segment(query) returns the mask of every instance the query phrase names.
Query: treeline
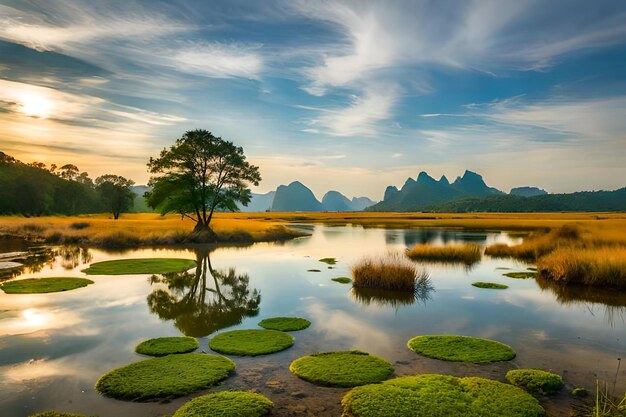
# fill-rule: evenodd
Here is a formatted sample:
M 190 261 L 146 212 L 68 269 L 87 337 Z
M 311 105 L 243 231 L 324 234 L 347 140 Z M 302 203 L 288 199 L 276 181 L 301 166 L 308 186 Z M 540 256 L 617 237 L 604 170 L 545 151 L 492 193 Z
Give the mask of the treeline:
M 430 206 L 423 211 L 444 212 L 605 212 L 626 211 L 626 187 L 613 191 L 578 192 L 566 194 L 550 194 L 531 197 L 526 197 L 511 195 L 505 195 L 469 198 L 457 200 L 442 204 Z
M 92 181 L 87 172 L 81 172 L 76 165 L 68 164 L 59 167 L 53 164 L 49 167 L 42 163 L 36 162 L 25 164 L 0 151 L 0 214 L 17 214 L 29 217 L 56 214 L 70 215 L 92 213 L 111 212 L 117 219 L 121 212 L 128 211 L 132 206 L 135 195 L 130 189 L 134 181 L 115 175 L 104 175 Z

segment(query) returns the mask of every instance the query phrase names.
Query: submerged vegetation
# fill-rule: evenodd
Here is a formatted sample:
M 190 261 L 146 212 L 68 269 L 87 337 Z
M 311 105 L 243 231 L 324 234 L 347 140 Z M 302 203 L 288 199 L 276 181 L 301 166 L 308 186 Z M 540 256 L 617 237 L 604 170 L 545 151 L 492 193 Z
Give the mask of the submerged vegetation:
M 321 262 L 325 263 L 329 265 L 335 265 L 337 262 L 336 258 L 322 258 L 318 261 Z
M 416 260 L 436 262 L 447 263 L 462 263 L 469 265 L 479 262 L 482 256 L 482 249 L 479 245 L 471 243 L 458 244 L 442 246 L 438 246 L 430 244 L 415 244 L 412 248 L 407 250 L 406 254 L 412 259 Z
M 515 279 L 525 279 L 534 278 L 538 275 L 537 274 L 536 272 L 523 271 L 521 272 L 509 272 L 502 274 L 504 276 Z
M 554 394 L 560 390 L 564 385 L 562 377 L 553 373 L 538 369 L 518 369 L 509 371 L 506 375 L 506 379 L 512 384 L 520 387 L 529 392 L 536 394 L 549 395 Z
M 350 284 L 352 283 L 352 279 L 347 277 L 337 277 L 331 279 L 332 281 L 343 284 Z
M 236 391 L 225 391 L 197 397 L 186 403 L 175 412 L 172 417 L 260 417 L 268 415 L 273 407 L 273 403 L 266 397 L 257 393 Z
M 536 399 L 529 394 L 514 386 L 487 379 L 475 377 L 457 378 L 452 376 L 433 374 L 423 374 L 421 375 L 400 377 L 377 384 L 367 385 L 355 388 L 348 392 L 342 400 L 344 411 L 343 417 L 380 417 L 387 416 L 440 417 L 455 416 L 478 417 L 536 417 L 543 416 L 545 412 Z
M 88 279 L 81 278 L 61 277 L 51 277 L 49 278 L 41 278 L 37 279 L 33 278 L 10 281 L 3 284 L 0 287 L 6 294 L 26 294 L 49 293 L 68 291 L 87 286 L 94 283 L 94 282 Z
M 471 284 L 471 285 L 475 287 L 486 289 L 507 289 L 510 288 L 506 285 L 496 283 L 486 282 L 475 282 Z
M 305 380 L 320 385 L 342 387 L 351 387 L 383 381 L 389 377 L 394 371 L 392 365 L 383 359 L 357 350 L 345 351 L 317 353 L 299 358 L 292 362 L 289 368 L 292 373 Z
M 143 259 L 123 259 L 98 262 L 90 265 L 87 269 L 82 271 L 89 275 L 120 275 L 143 274 L 165 274 L 185 271 L 190 269 L 196 267 L 196 261 L 188 259 L 166 258 L 147 258 Z
M 308 328 L 311 324 L 311 322 L 307 320 L 302 318 L 292 317 L 275 317 L 271 318 L 265 319 L 258 323 L 259 326 L 269 330 L 288 331 L 295 331 L 302 330 Z
M 363 258 L 352 267 L 353 285 L 356 288 L 374 288 L 381 289 L 413 292 L 416 286 L 416 282 L 428 279 L 428 272 L 417 268 L 414 264 L 398 253 L 389 253 L 385 256 L 381 257 L 367 257 Z
M 135 350 L 137 353 L 152 356 L 163 356 L 171 354 L 178 354 L 191 352 L 195 350 L 199 347 L 198 341 L 192 337 L 161 337 L 147 340 L 136 346 Z
M 107 396 L 122 400 L 141 401 L 156 399 L 164 399 L 178 397 L 202 390 L 216 384 L 229 376 L 236 366 L 233 361 L 223 356 L 195 353 L 178 354 L 149 359 L 127 365 L 109 372 L 101 377 L 97 382 L 95 387 L 97 391 Z
M 294 344 L 295 338 L 291 335 L 287 333 L 275 330 L 235 330 L 221 333 L 212 338 L 209 342 L 209 347 L 216 352 L 240 356 L 254 356 L 268 354 L 284 350 L 290 347 Z
M 500 361 L 505 361 L 513 359 L 516 355 L 515 351 L 509 346 L 500 342 L 491 340 L 467 336 L 449 335 L 422 335 L 409 340 L 407 344 L 410 349 L 419 354 L 431 358 L 449 361 L 454 361 L 474 363 L 486 363 Z

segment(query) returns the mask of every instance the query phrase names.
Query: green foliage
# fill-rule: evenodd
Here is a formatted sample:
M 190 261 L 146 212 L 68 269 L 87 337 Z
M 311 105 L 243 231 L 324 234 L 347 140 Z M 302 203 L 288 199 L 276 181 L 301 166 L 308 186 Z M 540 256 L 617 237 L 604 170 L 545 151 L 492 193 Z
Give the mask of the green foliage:
M 311 323 L 307 320 L 302 318 L 290 317 L 275 317 L 271 318 L 265 319 L 258 323 L 258 325 L 266 329 L 282 331 L 296 331 L 305 329 L 309 327 Z
M 28 416 L 31 417 L 86 417 L 86 416 L 79 414 L 70 413 L 66 413 L 51 411 L 43 411 L 45 412 L 41 412 Z
M 350 284 L 352 283 L 352 279 L 347 277 L 335 277 L 337 278 L 333 278 L 330 280 L 343 284 Z
M 238 202 L 247 205 L 252 195 L 247 184 L 259 185 L 261 178 L 258 168 L 246 161 L 243 149 L 204 130 L 186 131 L 169 149 L 163 149 L 159 157 L 150 159 L 148 165 L 150 173 L 154 175 L 148 183 L 153 189 L 146 193 L 147 204 L 163 213 L 177 213 L 192 218 L 197 224 L 197 230 L 207 229 L 215 210 L 236 211 Z
M 289 368 L 292 373 L 305 380 L 313 383 L 326 386 L 351 387 L 383 381 L 389 377 L 394 371 L 392 365 L 383 359 L 357 350 L 343 351 L 319 353 L 299 358 L 292 362 Z
M 407 344 L 410 349 L 421 355 L 440 360 L 465 362 L 474 363 L 486 363 L 500 361 L 505 361 L 513 359 L 516 355 L 515 351 L 509 346 L 496 341 L 467 336 L 449 335 L 424 335 L 412 338 Z
M 267 354 L 281 351 L 290 347 L 294 344 L 295 338 L 290 334 L 274 330 L 236 330 L 218 334 L 209 341 L 209 347 L 213 350 L 222 353 L 243 356 L 254 356 Z
M 200 396 L 186 403 L 174 413 L 173 417 L 259 417 L 268 415 L 273 407 L 273 403 L 267 398 L 262 395 L 251 392 L 226 391 L 217 393 Z
M 35 279 L 37 278 L 24 279 L 6 282 L 0 286 L 3 291 L 8 294 L 26 294 L 49 293 L 68 291 L 79 288 L 81 288 L 94 283 L 94 282 L 88 279 L 78 278 L 52 277 Z
M 113 215 L 114 219 L 118 219 L 121 212 L 129 210 L 133 205 L 135 196 L 130 187 L 134 185 L 134 181 L 127 179 L 121 176 L 108 174 L 98 177 L 95 182 L 96 188 L 104 204 L 110 211 Z
M 325 263 L 329 265 L 335 265 L 337 262 L 336 258 L 322 258 L 318 261 L 321 262 Z
M 187 353 L 149 359 L 134 363 L 114 370 L 102 376 L 97 382 L 95 387 L 97 391 L 107 396 L 123 400 L 140 401 L 159 399 L 175 398 L 205 389 L 227 378 L 236 366 L 233 361 L 223 356 L 195 353 Z
M 584 398 L 588 396 L 588 392 L 586 388 L 582 387 L 574 387 L 571 392 L 572 396 L 576 397 L 577 398 Z
M 470 284 L 475 287 L 489 289 L 505 289 L 510 288 L 506 285 L 488 282 L 473 282 L 475 283 Z
M 511 383 L 524 389 L 529 392 L 538 394 L 549 395 L 556 393 L 564 386 L 563 379 L 559 375 L 539 369 L 517 369 L 509 371 L 506 375 L 507 380 Z
M 196 262 L 188 259 L 166 258 L 146 258 L 142 259 L 127 259 L 104 261 L 92 264 L 86 269 L 81 271 L 89 275 L 121 275 L 144 274 L 162 274 L 185 271 L 190 269 L 196 267 Z
M 529 272 L 512 272 L 504 273 L 503 275 L 510 278 L 519 279 L 523 279 L 534 278 L 538 275 L 537 274 L 536 272 L 531 271 Z
M 452 376 L 432 374 L 423 374 L 392 379 L 379 384 L 367 385 L 355 388 L 348 392 L 342 400 L 344 411 L 343 417 L 448 417 L 453 416 L 476 417 L 538 417 L 544 415 L 544 411 L 536 399 L 519 388 L 492 380 L 474 377 L 458 378 Z
M 155 356 L 163 356 L 171 354 L 178 354 L 191 352 L 197 349 L 199 346 L 197 339 L 190 337 L 161 337 L 147 340 L 136 346 L 135 351 L 140 354 Z

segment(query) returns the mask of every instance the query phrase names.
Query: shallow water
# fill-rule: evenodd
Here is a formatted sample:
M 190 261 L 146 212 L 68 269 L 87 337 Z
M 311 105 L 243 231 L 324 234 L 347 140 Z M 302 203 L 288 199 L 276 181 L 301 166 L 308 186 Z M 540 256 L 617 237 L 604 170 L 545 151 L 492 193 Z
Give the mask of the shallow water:
M 626 355 L 626 296 L 618 293 L 572 288 L 565 291 L 534 279 L 518 280 L 501 276 L 506 270 L 523 271 L 532 266 L 513 261 L 486 258 L 472 268 L 447 265 L 422 264 L 429 270 L 433 289 L 419 293 L 417 298 L 396 298 L 374 293 L 354 294 L 349 286 L 333 282 L 331 278 L 350 275 L 349 266 L 363 255 L 403 249 L 420 241 L 443 244 L 466 240 L 481 244 L 519 241 L 503 233 L 437 229 L 417 230 L 390 230 L 355 227 L 303 226 L 313 235 L 282 244 L 260 244 L 239 248 L 204 248 L 193 250 L 136 250 L 120 253 L 65 247 L 26 269 L 18 278 L 54 276 L 84 276 L 80 271 L 90 263 L 109 259 L 155 257 L 181 257 L 201 260 L 207 275 L 181 274 L 151 277 L 147 275 L 109 276 L 89 276 L 96 284 L 63 294 L 8 295 L 0 292 L 0 416 L 26 416 L 37 411 L 53 410 L 103 416 L 161 416 L 170 414 L 190 398 L 181 398 L 168 403 L 133 403 L 104 398 L 92 389 L 97 379 L 109 370 L 144 358 L 134 352 L 134 345 L 147 338 L 185 334 L 198 337 L 201 351 L 209 352 L 208 341 L 218 331 L 255 327 L 260 319 L 280 315 L 305 316 L 313 323 L 309 329 L 294 333 L 297 343 L 286 351 L 254 358 L 232 357 L 238 365 L 236 374 L 215 389 L 255 389 L 275 402 L 274 416 L 338 416 L 341 412 L 340 400 L 346 389 L 316 387 L 295 377 L 288 370 L 289 362 L 303 355 L 319 351 L 358 349 L 383 357 L 394 364 L 397 376 L 428 372 L 446 373 L 458 376 L 477 375 L 504 381 L 505 372 L 520 366 L 548 369 L 563 375 L 568 387 L 558 396 L 540 400 L 552 416 L 566 416 L 573 401 L 567 392 L 575 385 L 595 389 L 596 378 L 606 381 L 619 393 L 626 391 L 626 365 L 617 372 L 618 359 Z M 452 333 L 495 339 L 513 346 L 519 355 L 511 362 L 483 365 L 449 363 L 420 357 L 406 348 L 406 341 L 417 334 Z M 487 281 L 510 285 L 508 290 L 490 290 L 471 287 L 473 281 Z M 334 256 L 339 262 L 331 268 L 317 259 Z

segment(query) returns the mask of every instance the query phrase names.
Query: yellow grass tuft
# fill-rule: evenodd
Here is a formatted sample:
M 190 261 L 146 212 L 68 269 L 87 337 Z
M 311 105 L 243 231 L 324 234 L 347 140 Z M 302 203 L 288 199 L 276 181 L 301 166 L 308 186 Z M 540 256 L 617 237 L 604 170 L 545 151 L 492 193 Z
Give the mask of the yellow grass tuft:
M 377 257 L 364 257 L 352 267 L 353 286 L 359 288 L 374 288 L 390 290 L 413 291 L 415 290 L 416 281 L 428 279 L 428 273 L 424 270 L 419 270 L 416 266 L 400 253 L 389 253 L 385 256 Z
M 469 266 L 481 260 L 482 254 L 482 249 L 480 245 L 469 243 L 464 244 L 458 244 L 442 246 L 438 246 L 429 244 L 417 244 L 406 252 L 407 256 L 415 260 L 422 260 L 435 262 L 452 263 L 464 263 Z

